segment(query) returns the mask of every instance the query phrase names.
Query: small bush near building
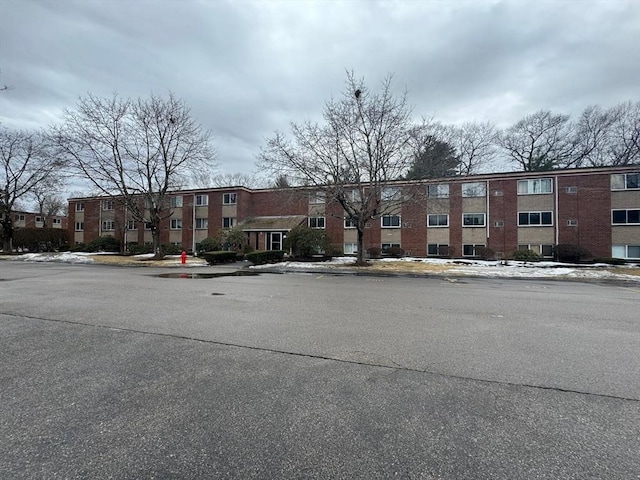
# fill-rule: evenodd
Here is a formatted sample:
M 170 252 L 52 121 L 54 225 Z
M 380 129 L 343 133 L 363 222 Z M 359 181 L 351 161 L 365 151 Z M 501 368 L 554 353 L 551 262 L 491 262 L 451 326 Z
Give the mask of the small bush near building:
M 132 255 L 137 255 L 153 253 L 153 248 L 151 244 L 145 244 L 141 245 L 137 243 L 131 243 L 129 244 L 128 245 L 128 252 Z
M 495 251 L 489 247 L 483 247 L 479 246 L 475 248 L 476 255 L 483 260 L 493 260 L 495 257 Z
M 542 261 L 543 257 L 532 250 L 516 250 L 513 255 L 513 260 L 517 261 L 530 262 L 537 262 Z
M 284 243 L 284 248 L 291 251 L 294 257 L 311 257 L 330 250 L 330 244 L 329 239 L 325 231 L 321 229 L 315 229 L 304 226 L 296 226 L 288 233 Z
M 270 250 L 268 251 L 256 251 L 249 253 L 245 254 L 245 259 L 251 262 L 256 265 L 281 262 L 284 258 L 285 251 L 279 250 Z
M 161 246 L 161 248 L 162 252 L 166 255 L 179 255 L 182 253 L 183 247 L 180 245 L 166 244 Z
M 625 259 L 605 257 L 606 258 L 594 258 L 593 261 L 595 263 L 603 263 L 611 265 L 623 265 L 627 263 Z
M 236 261 L 237 256 L 235 251 L 214 251 L 210 252 L 204 252 L 200 254 L 200 257 L 205 259 L 209 265 L 214 265 L 212 264 L 230 263 Z
M 388 256 L 395 258 L 400 258 L 404 255 L 405 251 L 400 247 L 390 247 L 386 250 L 385 254 Z
M 97 238 L 93 240 L 87 244 L 87 251 L 90 252 L 120 252 L 120 241 L 112 236 L 103 236 Z
M 204 239 L 198 244 L 197 249 L 198 256 L 205 252 L 222 251 L 222 244 L 219 238 L 208 237 Z
M 554 256 L 558 262 L 577 263 L 583 261 L 591 257 L 591 255 L 588 250 L 578 245 L 570 244 L 560 244 L 555 246 L 554 251 Z
M 69 250 L 71 252 L 85 252 L 87 247 L 86 246 L 84 243 L 79 243 L 70 247 Z
M 373 259 L 377 259 L 381 258 L 381 255 L 382 251 L 380 247 L 369 247 L 371 248 L 367 249 L 367 254 L 369 258 Z

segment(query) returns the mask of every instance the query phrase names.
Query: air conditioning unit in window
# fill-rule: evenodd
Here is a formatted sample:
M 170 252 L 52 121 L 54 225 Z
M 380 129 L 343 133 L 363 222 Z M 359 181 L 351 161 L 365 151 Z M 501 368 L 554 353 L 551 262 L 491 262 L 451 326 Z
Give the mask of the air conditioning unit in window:
M 567 221 L 567 226 L 577 226 L 578 224 L 578 220 L 574 219 L 570 219 L 568 220 Z
M 494 227 L 499 228 L 505 227 L 504 226 L 504 222 L 502 221 L 495 221 L 494 223 Z
M 565 188 L 567 189 L 566 190 L 567 194 L 576 194 L 578 190 L 577 186 L 569 186 Z
M 503 191 L 501 190 L 495 190 L 494 192 L 494 196 L 503 196 Z

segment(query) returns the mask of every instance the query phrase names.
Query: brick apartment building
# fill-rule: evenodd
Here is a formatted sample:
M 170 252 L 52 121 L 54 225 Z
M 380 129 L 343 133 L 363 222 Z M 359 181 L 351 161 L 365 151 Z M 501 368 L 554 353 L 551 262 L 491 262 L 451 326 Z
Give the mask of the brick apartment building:
M 38 213 L 20 211 L 12 211 L 11 214 L 13 217 L 13 228 L 44 228 L 46 224 L 46 228 L 69 229 L 67 216 L 61 215 L 46 216 Z
M 401 195 L 407 200 L 390 214 L 371 221 L 365 232 L 365 248 L 399 246 L 409 255 L 420 257 L 446 255 L 460 257 L 475 256 L 477 247 L 487 247 L 494 251 L 496 258 L 508 258 L 518 249 L 531 249 L 546 257 L 551 257 L 555 244 L 579 244 L 596 257 L 613 257 L 640 260 L 640 166 L 560 170 L 547 172 L 518 172 L 423 180 L 390 182 L 382 194 Z M 161 225 L 161 243 L 181 245 L 185 250 L 193 251 L 202 239 L 215 235 L 221 228 L 240 227 L 246 233 L 249 244 L 258 249 L 280 249 L 288 231 L 300 224 L 325 229 L 335 247 L 347 254 L 356 254 L 357 232 L 347 222 L 338 206 L 325 202 L 323 197 L 311 189 L 251 189 L 239 186 L 235 187 L 177 191 L 170 196 L 171 216 Z M 133 242 L 140 244 L 151 242 L 151 231 L 126 216 L 126 211 L 114 200 L 102 197 L 69 199 L 69 239 L 76 243 L 86 243 L 100 236 L 113 235 L 126 244 Z

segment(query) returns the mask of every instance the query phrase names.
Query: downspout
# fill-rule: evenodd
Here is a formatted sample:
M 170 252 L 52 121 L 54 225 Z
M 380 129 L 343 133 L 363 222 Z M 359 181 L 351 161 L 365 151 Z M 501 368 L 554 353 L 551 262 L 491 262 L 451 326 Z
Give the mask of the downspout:
M 195 256 L 196 252 L 196 241 L 195 237 L 196 233 L 196 195 L 194 192 L 192 202 L 192 252 Z
M 554 209 L 555 223 L 554 221 L 555 237 L 555 244 L 557 247 L 559 240 L 559 228 L 558 205 L 558 195 L 559 197 L 558 188 L 558 177 L 557 175 L 554 177 L 555 181 Z

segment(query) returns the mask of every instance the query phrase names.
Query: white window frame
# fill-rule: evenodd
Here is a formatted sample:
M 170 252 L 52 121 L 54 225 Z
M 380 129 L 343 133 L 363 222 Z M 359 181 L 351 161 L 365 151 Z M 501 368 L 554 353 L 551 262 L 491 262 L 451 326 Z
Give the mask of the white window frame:
M 102 221 L 102 231 L 115 231 L 115 222 L 111 220 L 104 220 L 106 221 Z
M 319 216 L 315 216 L 313 217 L 309 217 L 308 220 L 308 226 L 313 229 L 325 229 L 326 227 L 326 221 L 325 217 Z
M 137 230 L 136 220 L 127 220 L 127 222 L 126 227 L 128 231 L 133 230 Z
M 619 258 L 635 260 L 640 260 L 640 245 L 630 245 L 612 245 L 612 258 Z M 630 251 L 633 249 L 638 251 L 638 255 L 631 256 Z M 619 254 L 622 252 L 622 255 Z
M 553 182 L 552 178 L 542 178 L 538 179 L 532 179 L 518 180 L 517 187 L 517 195 L 526 195 L 549 194 L 553 194 Z M 548 192 L 543 187 L 548 185 Z
M 348 242 L 343 244 L 343 253 L 346 255 L 355 255 L 357 254 L 357 250 L 358 244 L 353 242 Z
M 473 198 L 486 197 L 486 182 L 471 182 L 467 183 L 462 183 L 462 198 Z
M 80 232 L 84 231 L 84 222 L 75 222 L 75 230 L 76 232 Z
M 479 212 L 477 213 L 463 213 L 462 216 L 462 226 L 465 228 L 481 228 L 486 226 L 486 213 L 483 213 Z M 476 225 L 475 220 L 473 224 L 466 224 L 465 222 L 465 218 L 474 218 L 477 216 L 482 216 L 482 224 L 477 224 Z
M 196 194 L 195 197 L 195 205 L 198 206 L 208 206 L 208 194 Z
M 183 207 L 183 197 L 181 196 L 173 196 L 171 197 L 170 198 L 170 208 L 179 208 Z
M 611 224 L 615 226 L 622 225 L 640 225 L 640 209 L 611 209 Z M 614 222 L 614 212 L 625 212 L 625 222 Z M 638 212 L 638 221 L 634 222 L 629 222 L 629 212 Z
M 385 254 L 388 249 L 391 248 L 402 248 L 400 243 L 382 243 L 381 246 L 381 253 Z
M 553 211 L 518 211 L 518 227 L 542 227 L 553 226 Z M 540 223 L 531 223 L 531 215 L 535 215 L 539 215 Z M 543 223 L 543 216 L 547 216 L 547 213 L 550 218 L 550 223 Z M 527 215 L 527 223 L 521 223 L 521 215 Z
M 41 216 L 36 216 L 35 219 L 35 223 L 44 223 L 44 218 Z
M 486 244 L 463 244 L 462 249 L 462 256 L 465 257 L 473 257 L 478 256 L 476 250 L 478 247 L 482 247 L 482 248 L 486 247 Z M 471 254 L 465 253 L 465 247 L 472 247 L 472 252 Z
M 440 254 L 440 249 L 444 247 L 449 248 L 449 244 L 440 244 L 434 243 L 432 244 L 427 244 L 427 256 L 442 256 L 441 252 Z M 429 253 L 429 247 L 430 247 L 434 245 L 436 249 L 436 253 Z
M 223 205 L 236 205 L 237 203 L 237 193 L 233 192 L 228 192 L 230 193 L 224 193 L 223 196 Z
M 222 222 L 223 229 L 224 228 L 232 228 L 236 226 L 237 222 L 237 218 L 235 217 L 223 217 Z
M 80 202 L 75 204 L 75 210 L 76 212 L 80 212 L 84 211 L 85 207 L 85 206 L 84 202 Z
M 170 220 L 170 230 L 181 230 L 182 228 L 182 219 L 180 218 L 174 218 Z
M 115 206 L 115 202 L 112 200 L 103 200 L 102 203 L 102 210 L 105 211 L 110 211 L 114 210 Z
M 442 183 L 436 184 L 427 185 L 427 194 L 428 198 L 449 198 L 450 187 L 448 183 Z
M 196 217 L 195 220 L 195 229 L 198 230 L 204 230 L 208 229 L 208 218 L 204 217 Z
M 401 219 L 401 215 L 394 214 L 396 215 L 383 215 L 381 218 L 381 228 L 401 228 L 402 223 Z M 385 225 L 385 220 L 387 220 L 388 225 Z M 395 224 L 396 222 L 393 220 L 397 219 L 397 224 L 396 226 Z
M 62 220 L 59 218 L 53 218 L 52 220 L 52 224 L 57 225 L 62 223 Z
M 617 174 L 611 174 L 611 190 L 613 191 L 636 190 L 640 190 L 640 172 L 631 172 L 633 173 Z
M 428 214 L 427 217 L 427 227 L 430 228 L 444 228 L 449 227 L 449 215 L 447 214 Z M 440 223 L 439 219 L 441 221 L 444 216 L 445 222 L 444 224 Z M 431 221 L 434 217 L 437 221 L 433 224 L 432 225 Z
M 344 228 L 347 229 L 355 229 L 356 227 L 356 226 L 353 221 L 350 220 L 346 218 L 344 218 Z
M 15 220 L 18 221 L 25 221 L 25 215 L 23 214 L 18 214 L 15 216 Z

